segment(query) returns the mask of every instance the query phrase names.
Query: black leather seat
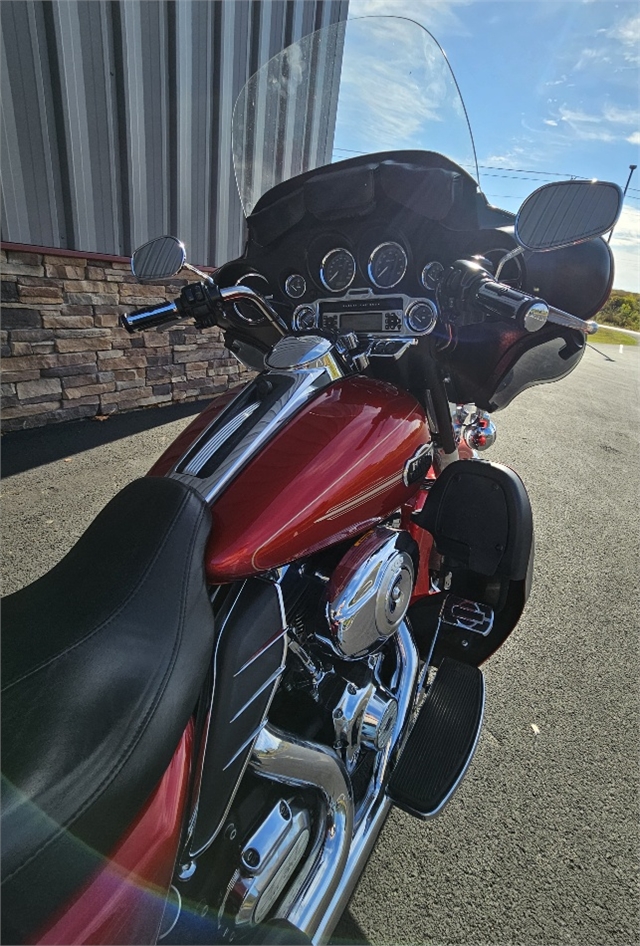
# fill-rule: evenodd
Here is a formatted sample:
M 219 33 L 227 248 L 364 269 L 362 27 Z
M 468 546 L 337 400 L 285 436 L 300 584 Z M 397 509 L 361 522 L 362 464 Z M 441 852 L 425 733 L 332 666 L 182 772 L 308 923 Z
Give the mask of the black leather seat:
M 86 881 L 132 822 L 166 770 L 195 705 L 210 658 L 213 636 L 213 618 L 204 575 L 204 551 L 211 524 L 210 511 L 198 493 L 176 480 L 147 478 L 131 483 L 109 503 L 65 558 L 44 577 L 2 601 L 2 883 L 3 943 L 18 942 L 29 936 Z

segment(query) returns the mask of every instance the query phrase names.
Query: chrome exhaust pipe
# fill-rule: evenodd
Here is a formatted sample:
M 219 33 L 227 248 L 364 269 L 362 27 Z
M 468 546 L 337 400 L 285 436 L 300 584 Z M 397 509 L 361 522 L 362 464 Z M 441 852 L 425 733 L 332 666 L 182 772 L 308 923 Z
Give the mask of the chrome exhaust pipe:
M 305 867 L 278 912 L 311 938 L 322 921 L 341 879 L 349 853 L 352 837 L 354 814 L 354 805 L 349 778 L 342 763 L 333 751 L 321 745 L 305 741 L 266 725 L 256 740 L 251 761 L 251 765 L 256 774 L 283 784 L 320 791 L 323 803 L 323 811 L 313 845 Z
M 314 789 L 322 794 L 323 816 L 318 819 L 318 830 L 305 866 L 277 911 L 277 916 L 288 920 L 316 943 L 326 943 L 346 906 L 373 846 L 391 808 L 391 803 L 384 791 L 390 765 L 407 736 L 419 677 L 419 656 L 407 624 L 403 620 L 395 636 L 398 667 L 393 693 L 398 703 L 398 714 L 392 735 L 376 766 L 370 790 L 355 813 L 349 777 L 342 763 L 335 753 L 321 745 L 309 742 L 267 726 L 256 740 L 251 764 L 256 774 L 288 785 Z

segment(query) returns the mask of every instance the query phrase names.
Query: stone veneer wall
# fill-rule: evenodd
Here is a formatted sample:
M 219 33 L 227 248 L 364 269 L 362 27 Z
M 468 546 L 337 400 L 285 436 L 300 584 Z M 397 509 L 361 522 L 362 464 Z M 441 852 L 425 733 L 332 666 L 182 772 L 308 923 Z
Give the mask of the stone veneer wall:
M 142 285 L 132 276 L 128 260 L 105 256 L 70 254 L 61 256 L 58 250 L 26 252 L 6 248 L 1 251 L 2 295 L 1 365 L 2 369 L 2 427 L 4 431 L 205 397 L 224 390 L 252 376 L 223 346 L 219 329 L 198 330 L 189 323 L 163 332 L 151 331 L 133 337 L 118 325 L 120 313 L 174 299 L 186 281 L 174 279 L 161 285 Z M 189 280 L 198 278 L 188 272 Z

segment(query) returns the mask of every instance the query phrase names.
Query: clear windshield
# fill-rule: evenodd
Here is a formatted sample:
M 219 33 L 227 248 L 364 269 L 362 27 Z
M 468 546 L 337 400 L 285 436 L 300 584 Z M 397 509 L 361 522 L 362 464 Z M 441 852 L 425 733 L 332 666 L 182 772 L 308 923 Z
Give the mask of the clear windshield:
M 360 155 L 393 150 L 428 150 L 446 155 L 478 178 L 474 145 L 464 105 L 447 59 L 436 40 L 420 25 L 408 19 L 384 16 L 359 18 L 335 24 L 303 38 L 274 57 L 247 82 L 236 102 L 233 119 L 233 154 L 236 179 L 245 214 L 250 214 L 261 196 L 275 185 L 314 168 Z

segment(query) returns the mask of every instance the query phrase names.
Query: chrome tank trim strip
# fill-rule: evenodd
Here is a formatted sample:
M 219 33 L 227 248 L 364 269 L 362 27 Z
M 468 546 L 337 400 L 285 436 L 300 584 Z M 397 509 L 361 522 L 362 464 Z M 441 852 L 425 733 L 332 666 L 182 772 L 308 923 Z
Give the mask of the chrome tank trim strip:
M 257 400 L 241 411 L 234 417 L 213 437 L 201 448 L 195 456 L 185 467 L 185 473 L 192 475 L 196 475 L 204 466 L 217 450 L 244 422 L 260 406 Z
M 243 421 L 248 420 L 248 428 L 241 440 L 229 454 L 223 458 L 214 473 L 204 478 L 186 472 L 180 473 L 175 471 L 185 459 L 186 453 L 177 463 L 169 476 L 179 480 L 196 489 L 208 503 L 212 503 L 239 473 L 288 422 L 293 416 L 323 389 L 342 376 L 337 373 L 337 362 L 333 359 L 330 367 L 323 366 L 289 371 L 268 371 L 258 377 L 263 381 L 277 375 L 293 380 L 289 387 L 267 412 L 252 422 L 250 417 L 243 417 Z M 234 415 L 234 401 L 225 410 L 223 416 L 229 419 L 224 429 L 226 436 L 213 438 L 216 442 L 210 453 L 209 458 L 220 448 L 232 431 L 231 422 Z M 206 434 L 199 439 L 202 444 L 198 457 L 207 451 L 208 443 L 203 443 Z

